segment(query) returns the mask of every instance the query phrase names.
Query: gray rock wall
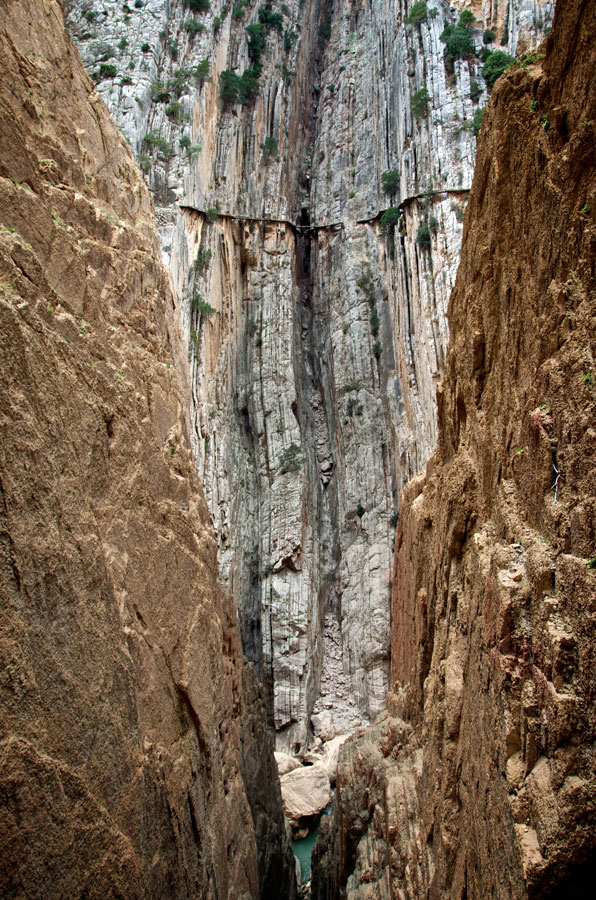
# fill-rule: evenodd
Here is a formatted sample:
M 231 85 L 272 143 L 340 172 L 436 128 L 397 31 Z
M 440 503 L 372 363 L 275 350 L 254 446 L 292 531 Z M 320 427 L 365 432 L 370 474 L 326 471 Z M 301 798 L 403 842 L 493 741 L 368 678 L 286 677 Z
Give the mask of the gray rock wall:
M 314 710 L 316 730 L 329 736 L 372 718 L 382 709 L 387 688 L 393 536 L 399 489 L 424 464 L 436 443 L 435 391 L 442 374 L 447 335 L 446 306 L 459 261 L 463 215 L 474 162 L 473 115 L 487 100 L 479 58 L 446 67 L 440 34 L 459 14 L 431 0 L 426 23 L 406 24 L 412 4 L 393 0 L 286 3 L 283 32 L 268 31 L 258 98 L 253 104 L 223 108 L 218 75 L 225 69 L 249 68 L 245 26 L 258 20 L 258 5 L 194 14 L 176 0 L 123 9 L 90 0 L 74 3 L 70 20 L 88 67 L 99 72 L 97 41 L 129 45 L 116 56 L 118 79 L 101 79 L 97 85 L 142 161 L 155 195 L 165 254 L 182 305 L 192 384 L 193 446 L 219 542 L 221 571 L 237 599 L 245 649 L 263 680 L 280 747 L 303 749 Z M 511 50 L 533 47 L 548 24 L 552 3 L 488 2 L 472 5 L 479 21 L 472 38 L 480 52 L 484 27 L 492 27 Z M 390 205 L 401 208 L 400 220 L 383 234 L 381 215 Z M 381 173 L 399 172 L 397 192 L 391 197 L 382 190 Z M 210 79 L 201 86 L 191 72 L 202 60 L 209 60 Z M 167 103 L 156 101 L 161 90 L 175 79 L 183 85 Z M 191 38 L 183 23 L 193 17 L 206 28 Z M 417 241 L 420 225 L 429 224 L 430 247 Z M 427 107 L 416 116 L 416 93 Z

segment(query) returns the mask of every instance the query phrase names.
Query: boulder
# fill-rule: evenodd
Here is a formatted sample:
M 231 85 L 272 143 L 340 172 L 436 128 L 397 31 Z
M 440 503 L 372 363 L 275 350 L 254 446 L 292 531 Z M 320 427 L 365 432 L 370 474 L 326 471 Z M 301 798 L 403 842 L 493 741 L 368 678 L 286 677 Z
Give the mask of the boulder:
M 277 764 L 279 775 L 280 777 L 285 775 L 296 769 L 301 767 L 301 763 L 300 760 L 288 754 L 281 752 L 275 752 L 275 759 Z
M 321 764 L 311 766 L 301 767 L 281 777 L 281 788 L 283 804 L 286 814 L 291 822 L 296 822 L 305 817 L 316 816 L 326 807 L 330 800 L 330 784 L 326 770 Z
M 326 770 L 330 782 L 335 782 L 337 775 L 339 752 L 341 747 L 350 735 L 344 734 L 335 737 L 323 745 L 321 764 Z

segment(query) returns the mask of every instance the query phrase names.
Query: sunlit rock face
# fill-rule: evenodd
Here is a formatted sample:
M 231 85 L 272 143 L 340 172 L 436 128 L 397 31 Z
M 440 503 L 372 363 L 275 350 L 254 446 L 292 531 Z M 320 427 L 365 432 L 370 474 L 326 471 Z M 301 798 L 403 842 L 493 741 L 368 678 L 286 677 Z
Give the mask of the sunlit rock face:
M 294 868 L 286 838 L 271 738 L 255 676 L 242 658 L 236 615 L 229 595 L 218 580 L 216 543 L 190 447 L 185 362 L 177 303 L 161 260 L 151 197 L 128 147 L 96 92 L 65 29 L 61 4 L 51 0 L 5 0 L 0 23 L 0 563 L 0 895 L 4 898 L 202 898 L 238 900 L 294 895 Z
M 303 752 L 312 731 L 311 715 L 332 714 L 330 734 L 348 731 L 373 718 L 383 708 L 388 684 L 393 543 L 400 488 L 425 464 L 436 443 L 435 391 L 444 368 L 447 335 L 446 306 L 459 261 L 463 217 L 475 158 L 474 114 L 488 99 L 479 56 L 447 62 L 441 34 L 460 14 L 440 3 L 428 3 L 426 20 L 408 25 L 413 5 L 402 2 L 346 3 L 289 2 L 279 9 L 283 25 L 266 28 L 258 95 L 248 104 L 222 103 L 220 75 L 226 69 L 242 74 L 251 64 L 246 27 L 259 22 L 259 4 L 197 12 L 182 2 L 129 4 L 128 11 L 88 0 L 71 4 L 70 25 L 89 71 L 97 73 L 97 86 L 140 159 L 156 198 L 163 248 L 179 299 L 190 364 L 193 411 L 191 440 L 218 539 L 220 570 L 236 598 L 245 650 L 263 681 L 280 748 Z M 491 49 L 533 48 L 550 25 L 552 4 L 476 3 L 470 37 L 479 55 L 486 29 L 496 32 Z M 100 41 L 111 45 L 117 77 L 101 76 Z M 383 173 L 392 173 L 391 194 L 384 189 Z

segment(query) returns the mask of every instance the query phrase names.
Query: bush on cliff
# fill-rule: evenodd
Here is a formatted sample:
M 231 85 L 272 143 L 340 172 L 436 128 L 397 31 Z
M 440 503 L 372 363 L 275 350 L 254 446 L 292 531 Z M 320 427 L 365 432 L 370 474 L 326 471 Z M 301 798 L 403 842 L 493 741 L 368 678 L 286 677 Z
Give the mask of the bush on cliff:
M 474 42 L 467 29 L 464 25 L 458 24 L 457 26 L 447 25 L 441 34 L 440 38 L 446 45 L 446 56 L 451 61 L 458 59 L 468 59 L 474 55 Z
M 504 71 L 515 63 L 515 59 L 504 51 L 498 50 L 490 54 L 487 58 L 482 70 L 482 73 L 488 86 L 491 88 Z
M 427 20 L 428 11 L 426 2 L 423 0 L 419 0 L 413 5 L 409 15 L 406 20 L 409 25 L 418 25 Z
M 195 11 L 200 12 L 208 12 L 210 9 L 210 0 L 183 0 L 185 6 Z

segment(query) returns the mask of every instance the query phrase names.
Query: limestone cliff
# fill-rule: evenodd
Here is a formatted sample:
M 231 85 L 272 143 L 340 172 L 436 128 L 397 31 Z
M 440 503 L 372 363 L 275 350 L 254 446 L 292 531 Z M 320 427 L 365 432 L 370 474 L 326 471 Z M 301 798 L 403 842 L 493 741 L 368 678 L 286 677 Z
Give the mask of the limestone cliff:
M 128 148 L 96 93 L 64 28 L 62 6 L 55 0 L 6 0 L 0 24 L 0 324 L 2 387 L 0 394 L 0 719 L 0 894 L 7 898 L 247 898 L 294 896 L 293 866 L 289 864 L 272 748 L 257 687 L 241 656 L 235 613 L 217 578 L 216 547 L 190 450 L 184 395 L 178 379 L 183 370 L 176 301 L 160 258 L 151 199 Z
M 447 301 L 458 265 L 463 215 L 475 155 L 474 114 L 487 100 L 480 57 L 485 29 L 511 51 L 532 48 L 549 24 L 553 4 L 514 0 L 473 5 L 477 20 L 469 32 L 477 55 L 446 64 L 443 27 L 458 21 L 458 13 L 442 3 L 431 4 L 424 22 L 407 24 L 413 4 L 398 0 L 362 3 L 288 2 L 264 15 L 261 3 L 199 4 L 150 0 L 123 6 L 72 0 L 70 22 L 85 62 L 123 131 L 137 151 L 157 200 L 164 250 L 178 294 L 191 363 L 193 414 L 191 438 L 218 539 L 221 572 L 237 599 L 244 648 L 263 681 L 280 746 L 303 751 L 312 728 L 325 736 L 354 727 L 382 709 L 388 684 L 392 552 L 399 488 L 424 465 L 436 442 L 435 391 L 444 366 Z M 246 103 L 222 102 L 221 72 L 242 75 L 257 58 L 261 69 L 255 94 Z M 245 29 L 263 24 L 265 35 L 255 43 Z M 399 217 L 383 229 L 380 217 L 390 207 Z M 395 173 L 390 194 L 383 189 L 382 173 Z M 418 240 L 420 225 L 427 227 L 428 243 Z
M 438 447 L 425 472 L 408 486 L 402 496 L 393 597 L 392 691 L 385 717 L 364 735 L 345 744 L 338 777 L 337 833 L 319 848 L 313 879 L 315 897 L 378 898 L 591 898 L 596 860 L 594 659 L 596 578 L 594 384 L 595 325 L 596 93 L 594 80 L 596 8 L 589 0 L 570 0 L 557 6 L 553 29 L 542 51 L 507 73 L 496 86 L 484 120 L 464 230 L 462 258 L 449 308 L 450 340 L 445 381 L 438 394 Z

